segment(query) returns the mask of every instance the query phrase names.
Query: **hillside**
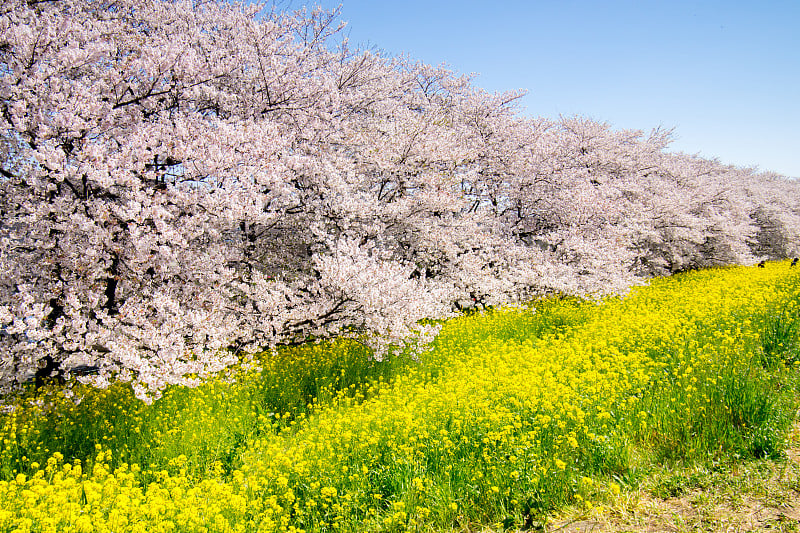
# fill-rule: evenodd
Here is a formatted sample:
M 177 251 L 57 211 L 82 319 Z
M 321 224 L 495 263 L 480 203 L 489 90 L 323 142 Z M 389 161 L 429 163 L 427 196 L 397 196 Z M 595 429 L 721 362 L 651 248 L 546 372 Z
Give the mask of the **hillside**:
M 136 400 L 129 385 L 23 395 L 5 409 L 0 425 L 0 530 L 48 531 L 52 530 L 311 531 L 460 531 L 543 528 L 546 524 L 590 528 L 664 527 L 678 523 L 722 527 L 737 516 L 763 526 L 794 516 L 788 506 L 795 500 L 796 466 L 787 447 L 798 404 L 798 306 L 800 302 L 800 271 L 785 261 L 764 266 L 704 270 L 655 280 L 624 298 L 611 297 L 599 302 L 566 297 L 536 301 L 530 309 L 506 308 L 469 314 L 446 321 L 430 350 L 376 361 L 361 344 L 344 340 L 303 345 L 265 354 L 225 376 L 195 388 L 171 387 L 151 406 Z

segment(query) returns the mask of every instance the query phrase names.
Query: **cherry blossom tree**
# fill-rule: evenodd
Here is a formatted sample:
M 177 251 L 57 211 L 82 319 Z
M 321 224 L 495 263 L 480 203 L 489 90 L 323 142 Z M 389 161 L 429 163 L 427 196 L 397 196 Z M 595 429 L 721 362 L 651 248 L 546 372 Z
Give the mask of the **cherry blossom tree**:
M 284 13 L 271 6 L 164 0 L 9 0 L 0 9 L 0 393 L 11 389 L 45 361 L 56 361 L 65 372 L 81 364 L 97 365 L 96 385 L 115 379 L 131 381 L 139 397 L 150 400 L 169 384 L 191 385 L 251 352 L 279 344 L 348 334 L 374 346 L 379 358 L 390 343 L 424 344 L 436 331 L 419 320 L 446 317 L 467 306 L 525 302 L 538 293 L 557 291 L 586 295 L 621 292 L 649 276 L 716 264 L 747 263 L 796 253 L 800 229 L 800 196 L 794 181 L 668 151 L 669 132 L 619 131 L 579 116 L 553 120 L 524 118 L 515 105 L 521 93 L 488 94 L 447 69 L 349 48 L 336 14 L 318 10 Z

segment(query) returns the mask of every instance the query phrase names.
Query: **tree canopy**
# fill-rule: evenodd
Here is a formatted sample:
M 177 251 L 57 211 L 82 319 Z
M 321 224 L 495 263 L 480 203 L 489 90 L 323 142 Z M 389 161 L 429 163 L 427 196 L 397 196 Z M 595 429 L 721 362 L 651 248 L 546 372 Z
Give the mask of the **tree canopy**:
M 349 335 L 373 344 L 378 358 L 389 343 L 426 341 L 436 330 L 419 320 L 446 317 L 467 306 L 525 302 L 537 294 L 556 291 L 579 295 L 621 293 L 648 277 L 712 265 L 745 264 L 797 255 L 800 232 L 800 189 L 795 181 L 668 150 L 671 131 L 620 131 L 584 117 L 526 118 L 515 106 L 519 93 L 490 94 L 474 86 L 471 79 L 438 67 L 348 47 L 336 14 L 318 10 L 287 13 L 272 8 L 211 1 L 117 0 L 8 0 L 0 9 L 0 378 L 0 390 L 10 390 L 49 357 L 66 370 L 89 363 L 100 369 L 91 379 L 100 386 L 112 379 L 130 380 L 141 398 L 151 398 L 169 384 L 191 384 L 237 360 L 237 353 L 314 338 Z

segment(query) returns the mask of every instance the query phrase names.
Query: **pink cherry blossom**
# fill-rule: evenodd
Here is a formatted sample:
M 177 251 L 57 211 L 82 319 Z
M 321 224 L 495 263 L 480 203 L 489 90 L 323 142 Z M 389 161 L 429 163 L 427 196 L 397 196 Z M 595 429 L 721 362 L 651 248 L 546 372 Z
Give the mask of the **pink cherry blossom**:
M 152 399 L 168 384 L 193 385 L 247 353 L 303 339 L 350 335 L 374 346 L 378 358 L 391 343 L 425 344 L 437 330 L 419 325 L 421 318 L 444 318 L 467 306 L 520 304 L 537 294 L 555 291 L 586 295 L 622 292 L 651 276 L 700 267 L 798 255 L 800 199 L 795 181 L 669 151 L 670 131 L 617 131 L 587 118 L 533 119 L 522 117 L 514 105 L 521 93 L 488 94 L 472 85 L 472 80 L 441 68 L 349 48 L 336 14 L 319 10 L 284 13 L 261 6 L 153 0 L 8 2 L 0 12 L 0 393 L 15 387 L 48 355 L 67 369 L 79 364 L 97 364 L 100 374 L 87 378 L 102 387 L 114 379 L 131 381 L 139 398 Z

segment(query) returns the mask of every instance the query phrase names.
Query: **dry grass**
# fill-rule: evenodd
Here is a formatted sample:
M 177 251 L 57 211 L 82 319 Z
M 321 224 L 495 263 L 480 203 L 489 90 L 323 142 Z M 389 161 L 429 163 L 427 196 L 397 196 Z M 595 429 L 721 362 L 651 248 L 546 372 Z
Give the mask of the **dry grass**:
M 613 533 L 632 532 L 643 533 L 672 532 L 800 532 L 800 421 L 789 436 L 790 444 L 786 459 L 754 461 L 713 471 L 695 468 L 665 469 L 649 476 L 636 491 L 624 493 L 603 508 L 590 510 L 573 508 L 551 519 L 541 530 L 550 533 Z

